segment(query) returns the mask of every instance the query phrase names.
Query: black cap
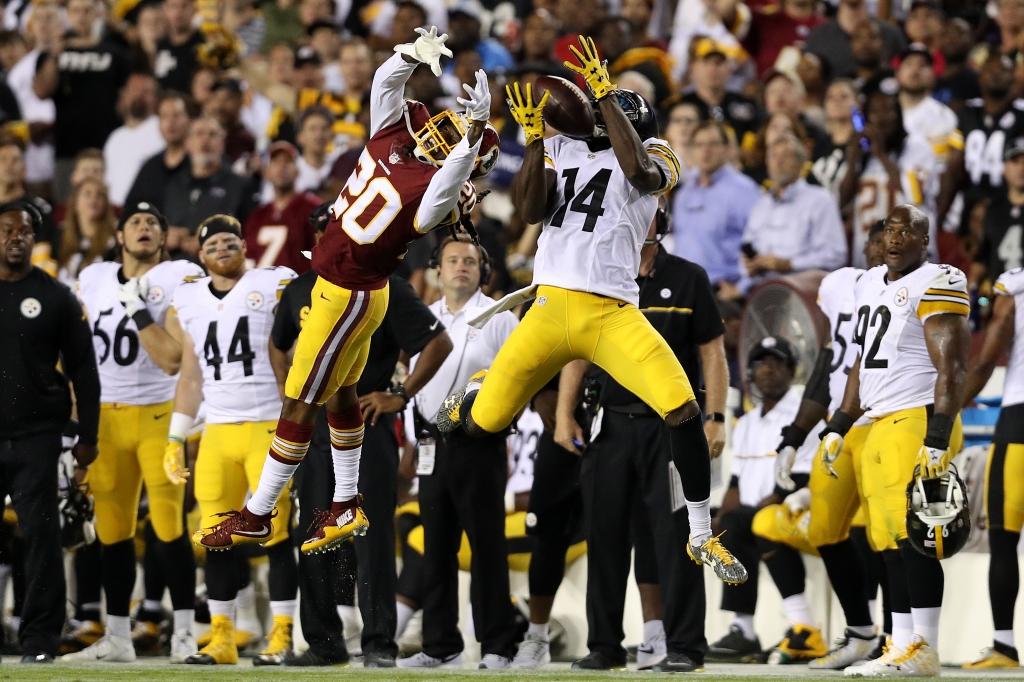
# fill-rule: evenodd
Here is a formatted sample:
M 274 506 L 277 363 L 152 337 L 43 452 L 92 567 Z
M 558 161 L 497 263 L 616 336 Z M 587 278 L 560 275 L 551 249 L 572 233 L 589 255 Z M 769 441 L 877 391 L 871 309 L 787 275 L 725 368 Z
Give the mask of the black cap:
M 1024 154 L 1024 137 L 1014 139 L 1010 142 L 1005 143 L 1003 159 L 1006 161 L 1013 159 Z
M 23 197 L 7 202 L 0 203 L 0 214 L 13 211 L 28 213 L 33 224 L 34 231 L 38 233 L 42 225 L 42 215 L 39 207 L 26 198 Z
M 231 216 L 223 214 L 217 214 L 205 220 L 199 227 L 198 232 L 198 236 L 200 247 L 210 238 L 220 233 L 230 233 L 242 239 L 241 227 L 239 221 Z
M 146 213 L 155 217 L 164 231 L 168 229 L 167 219 L 156 206 L 148 202 L 138 202 L 137 204 L 129 206 L 125 206 L 121 214 L 117 229 L 122 230 L 127 221 L 136 214 L 141 213 Z
M 910 56 L 917 55 L 924 57 L 930 65 L 934 65 L 934 58 L 927 46 L 921 43 L 912 43 L 901 53 L 900 58 L 901 62 Z
M 762 341 L 752 348 L 748 356 L 748 363 L 752 364 L 766 356 L 773 355 L 786 361 L 789 366 L 795 367 L 797 363 L 797 357 L 796 352 L 788 341 L 784 338 L 780 336 L 768 336 L 761 340 Z
M 337 28 L 333 22 L 321 19 L 314 22 L 307 27 L 306 32 L 308 36 L 313 36 L 316 31 L 323 29 L 327 29 L 337 33 Z
M 882 232 L 885 228 L 885 221 L 881 219 L 874 221 L 869 230 L 869 237 L 871 237 L 878 233 Z
M 307 45 L 299 48 L 296 53 L 294 67 L 299 68 L 309 65 L 321 66 L 322 62 L 321 58 L 313 47 Z

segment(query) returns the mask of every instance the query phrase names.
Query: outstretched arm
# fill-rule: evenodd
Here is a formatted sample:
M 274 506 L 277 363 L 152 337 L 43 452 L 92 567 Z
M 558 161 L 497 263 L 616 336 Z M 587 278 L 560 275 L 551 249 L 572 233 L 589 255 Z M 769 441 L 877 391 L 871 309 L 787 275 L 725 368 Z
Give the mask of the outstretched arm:
M 511 188 L 513 206 L 527 224 L 540 224 L 553 208 L 553 203 L 556 198 L 557 175 L 555 170 L 547 164 L 545 155 L 543 109 L 550 94 L 546 93 L 535 104 L 531 84 L 525 84 L 525 94 L 518 83 L 506 86 L 507 100 L 511 114 L 524 130 L 526 137 L 526 150 L 522 166 L 514 178 Z
M 429 31 L 422 28 L 415 29 L 419 36 L 414 42 L 395 46 L 395 54 L 376 71 L 371 88 L 371 116 L 370 135 L 398 121 L 402 114 L 405 84 L 419 63 L 428 64 L 435 76 L 441 77 L 440 56 L 446 56 L 450 58 L 454 55 L 444 44 L 448 34 L 437 35 L 437 28 L 432 26 Z
M 448 218 L 458 203 L 461 193 L 475 166 L 486 124 L 482 121 L 475 121 L 470 127 L 469 131 L 450 153 L 441 168 L 431 179 L 425 191 L 415 218 L 414 228 L 423 235 L 439 226 L 444 219 Z

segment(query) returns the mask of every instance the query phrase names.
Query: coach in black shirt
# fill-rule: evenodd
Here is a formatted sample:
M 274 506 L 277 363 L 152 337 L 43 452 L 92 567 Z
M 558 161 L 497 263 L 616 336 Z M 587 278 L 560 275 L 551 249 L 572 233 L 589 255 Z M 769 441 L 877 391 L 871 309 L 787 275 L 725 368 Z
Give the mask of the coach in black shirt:
M 655 671 L 686 672 L 702 666 L 707 647 L 704 630 L 705 597 L 702 568 L 687 557 L 686 546 L 690 530 L 680 483 L 674 483 L 669 468 L 672 458 L 663 420 L 636 396 L 612 380 L 603 370 L 594 372 L 601 384 L 600 403 L 603 413 L 592 441 L 584 450 L 580 476 L 584 502 L 589 556 L 587 602 L 589 655 L 573 667 L 604 669 L 624 665 L 626 652 L 621 648 L 623 609 L 630 562 L 631 538 L 636 550 L 636 578 L 642 593 L 655 594 L 659 582 L 667 657 L 652 667 Z M 639 308 L 672 348 L 695 389 L 700 388 L 703 364 L 706 392 L 696 391 L 707 418 L 705 428 L 712 457 L 719 456 L 724 446 L 724 412 L 729 380 L 723 342 L 724 328 L 706 272 L 700 266 L 670 254 L 659 244 L 654 225 L 641 254 Z M 578 426 L 569 434 L 561 422 L 556 428 L 556 441 L 573 450 L 572 438 L 584 441 Z M 657 599 L 645 605 L 645 620 L 657 620 Z
M 71 416 L 72 399 L 68 379 L 73 383 L 79 418 L 79 441 L 73 452 L 80 467 L 88 466 L 97 456 L 100 386 L 90 330 L 79 302 L 65 286 L 31 264 L 35 225 L 40 219 L 34 205 L 18 200 L 0 204 L 0 323 L 5 331 L 0 336 L 0 500 L 10 494 L 25 543 L 25 573 L 27 580 L 19 637 L 25 663 L 51 662 L 57 652 L 65 615 L 65 588 L 58 505 L 57 464 L 61 449 L 63 430 Z
M 398 648 L 394 640 L 396 625 L 396 582 L 394 518 L 396 505 L 399 450 L 394 417 L 436 372 L 453 348 L 445 329 L 404 279 L 394 276 L 389 279 L 390 295 L 387 312 L 379 328 L 372 335 L 367 363 L 356 388 L 366 421 L 358 483 L 370 528 L 366 535 L 355 539 L 359 604 L 363 622 L 362 647 L 365 667 L 393 667 Z M 310 647 L 307 653 L 284 664 L 289 665 L 331 665 L 348 660 L 332 587 L 339 583 L 339 571 L 352 569 L 338 563 L 344 554 L 339 550 L 317 555 L 300 553 L 300 615 L 303 633 Z M 311 446 L 297 473 L 301 530 L 310 527 L 316 509 L 330 509 L 334 488 L 330 439 L 325 410 L 319 411 Z M 273 331 L 272 356 L 279 371 L 286 371 L 288 362 L 284 356 L 294 345 L 310 305 L 317 274 L 311 269 L 290 283 L 283 292 Z M 420 353 L 420 359 L 404 384 L 391 389 L 392 376 L 402 350 L 410 357 Z

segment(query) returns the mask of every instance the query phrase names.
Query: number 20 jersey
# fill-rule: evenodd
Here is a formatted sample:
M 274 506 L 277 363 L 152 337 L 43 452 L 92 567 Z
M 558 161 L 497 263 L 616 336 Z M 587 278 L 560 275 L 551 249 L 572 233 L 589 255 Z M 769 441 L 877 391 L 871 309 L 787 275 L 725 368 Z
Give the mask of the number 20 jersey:
M 178 376 L 170 376 L 154 362 L 142 345 L 134 321 L 127 317 L 126 312 L 117 295 L 121 282 L 121 264 L 114 262 L 103 262 L 88 266 L 78 275 L 77 294 L 87 311 L 92 332 L 101 385 L 101 401 L 105 403 L 119 403 L 133 405 L 151 405 L 173 400 Z M 189 278 L 202 277 L 205 272 L 197 265 L 183 259 L 160 262 L 145 274 L 148 284 L 147 308 L 156 323 L 163 326 L 171 300 L 177 288 Z
M 203 393 L 207 423 L 216 424 L 275 420 L 280 416 L 281 402 L 278 386 L 268 352 L 270 337 L 279 300 L 284 287 L 297 276 L 290 268 L 279 266 L 248 270 L 222 299 L 213 294 L 209 276 L 196 280 L 178 288 L 172 302 L 183 329 L 192 338 L 195 353 L 203 373 Z
M 953 266 L 925 263 L 916 270 L 893 282 L 888 282 L 886 265 L 876 266 L 861 277 L 856 286 L 856 301 L 857 311 L 856 336 L 861 356 L 860 373 L 860 402 L 868 417 L 877 418 L 899 411 L 934 403 L 934 391 L 938 373 L 930 357 L 925 340 L 924 323 L 930 316 L 946 313 L 968 316 L 969 310 L 966 276 Z
M 643 193 L 632 185 L 623 172 L 611 148 L 592 152 L 586 142 L 558 135 L 545 140 L 545 165 L 557 173 L 557 200 L 553 214 L 545 221 L 535 257 L 533 283 L 598 294 L 639 305 L 639 288 L 636 282 L 640 261 L 640 251 L 658 207 L 657 195 Z M 651 137 L 644 144 L 650 158 L 661 170 L 666 182 L 658 192 L 670 191 L 679 177 L 680 164 L 666 141 Z

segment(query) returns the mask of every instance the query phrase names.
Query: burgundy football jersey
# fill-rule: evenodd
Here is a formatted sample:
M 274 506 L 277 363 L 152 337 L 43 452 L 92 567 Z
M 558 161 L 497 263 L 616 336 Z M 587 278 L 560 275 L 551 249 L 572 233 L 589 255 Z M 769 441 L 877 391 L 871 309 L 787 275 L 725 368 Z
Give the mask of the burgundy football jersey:
M 257 267 L 286 266 L 301 274 L 311 268 L 311 261 L 300 252 L 312 250 L 315 243 L 315 232 L 309 221 L 310 214 L 322 202 L 317 196 L 307 193 L 300 193 L 293 198 L 283 210 L 278 211 L 272 201 L 251 213 L 244 226 L 243 237 L 246 241 L 247 257 Z

